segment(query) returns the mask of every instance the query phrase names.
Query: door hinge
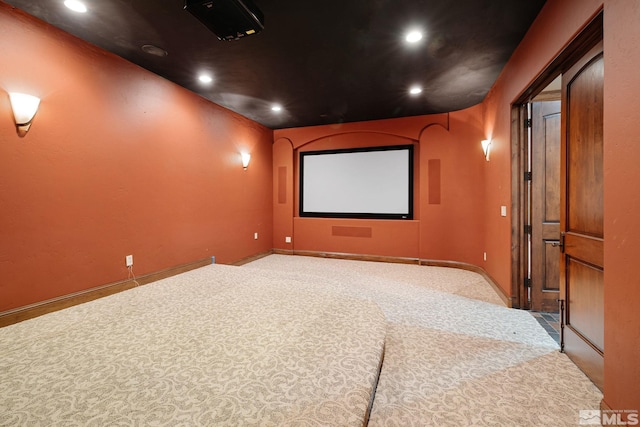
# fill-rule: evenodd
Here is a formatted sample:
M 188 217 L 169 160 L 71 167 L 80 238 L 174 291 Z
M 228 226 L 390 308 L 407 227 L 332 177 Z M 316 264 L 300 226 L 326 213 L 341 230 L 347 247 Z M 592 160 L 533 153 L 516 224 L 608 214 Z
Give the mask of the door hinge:
M 532 119 L 528 118 L 529 119 L 526 119 L 524 123 L 526 129 L 527 128 L 531 128 L 532 126 Z
M 524 225 L 524 233 L 527 234 L 531 234 L 532 232 L 532 226 L 530 225 Z
M 528 172 L 524 172 L 524 180 L 527 181 L 532 181 L 532 172 L 530 171 L 526 171 Z
M 532 282 L 530 278 L 525 278 L 524 280 L 524 284 L 525 288 L 531 288 L 532 284 Z

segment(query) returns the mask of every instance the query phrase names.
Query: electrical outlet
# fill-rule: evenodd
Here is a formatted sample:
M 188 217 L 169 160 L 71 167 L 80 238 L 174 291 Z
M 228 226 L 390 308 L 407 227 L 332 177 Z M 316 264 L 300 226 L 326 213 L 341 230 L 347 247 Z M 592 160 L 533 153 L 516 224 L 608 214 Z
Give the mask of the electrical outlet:
M 254 239 L 257 240 L 258 238 L 258 234 L 256 231 L 254 234 Z
M 127 255 L 125 258 L 125 262 L 127 267 L 129 267 L 133 266 L 133 255 Z
M 501 206 L 501 216 L 506 217 L 507 215 L 507 207 L 505 206 Z
M 292 241 L 290 236 L 286 236 L 285 239 L 285 243 L 291 243 L 291 241 Z

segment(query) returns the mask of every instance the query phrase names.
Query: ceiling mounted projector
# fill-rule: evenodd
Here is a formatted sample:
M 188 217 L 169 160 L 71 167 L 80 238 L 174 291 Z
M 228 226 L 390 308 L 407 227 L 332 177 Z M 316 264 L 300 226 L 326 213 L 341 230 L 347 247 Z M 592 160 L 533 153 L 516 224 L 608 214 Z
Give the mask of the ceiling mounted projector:
M 264 27 L 264 15 L 251 0 L 186 0 L 184 8 L 192 14 L 214 33 L 215 33 L 219 40 L 236 40 L 251 35 L 259 33 Z

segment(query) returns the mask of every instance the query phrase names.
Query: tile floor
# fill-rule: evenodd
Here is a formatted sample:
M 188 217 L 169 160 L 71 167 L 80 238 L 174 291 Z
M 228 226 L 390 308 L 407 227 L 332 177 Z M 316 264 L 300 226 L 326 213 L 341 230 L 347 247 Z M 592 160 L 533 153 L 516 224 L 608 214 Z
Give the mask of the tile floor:
M 558 344 L 560 343 L 560 328 L 559 315 L 558 313 L 536 312 L 531 311 L 531 314 Z

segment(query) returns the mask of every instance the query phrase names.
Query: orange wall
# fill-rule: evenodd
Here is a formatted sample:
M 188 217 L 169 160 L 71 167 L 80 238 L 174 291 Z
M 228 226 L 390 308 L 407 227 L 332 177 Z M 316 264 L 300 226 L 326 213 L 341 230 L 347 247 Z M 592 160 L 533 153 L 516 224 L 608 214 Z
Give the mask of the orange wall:
M 223 264 L 272 249 L 272 131 L 218 106 L 151 73 L 77 39 L 0 2 L 0 238 L 0 312 L 127 278 L 124 255 L 134 254 L 134 272 L 139 275 L 214 256 Z M 16 132 L 7 92 L 20 90 L 43 98 L 29 134 L 20 138 Z M 239 153 L 243 148 L 253 153 L 249 170 L 243 171 Z M 259 232 L 259 239 L 254 241 L 253 232 Z
M 637 73 L 640 68 L 640 2 L 629 0 L 548 0 L 542 11 L 515 52 L 483 104 L 485 131 L 493 136 L 494 143 L 489 167 L 485 170 L 487 234 L 487 248 L 498 256 L 487 261 L 486 270 L 508 290 L 510 279 L 510 221 L 502 221 L 489 214 L 499 205 L 510 201 L 510 155 L 510 105 L 598 12 L 604 8 L 604 57 L 605 61 L 604 106 L 605 279 L 605 358 L 604 401 L 614 409 L 640 409 L 640 316 L 637 308 L 640 304 L 640 282 L 637 269 L 640 244 L 640 223 L 637 216 L 640 211 L 640 194 L 635 183 L 640 182 L 640 140 L 640 121 L 635 117 L 640 106 L 640 80 Z
M 278 130 L 274 131 L 274 248 L 287 250 L 329 252 L 438 260 L 450 260 L 482 265 L 483 243 L 483 185 L 480 178 L 486 165 L 480 146 L 483 136 L 480 106 L 448 114 Z M 405 144 L 414 144 L 414 221 L 302 218 L 298 216 L 298 158 L 301 151 Z M 429 203 L 429 160 L 440 160 L 440 204 Z M 364 230 L 365 236 L 351 236 L 335 231 L 335 227 L 356 233 Z M 287 236 L 293 237 L 291 243 L 284 242 Z
M 609 355 L 605 355 L 605 401 L 614 408 L 623 409 L 629 408 L 640 410 L 640 313 L 640 280 L 638 272 L 638 260 L 640 256 L 640 191 L 637 184 L 640 180 L 640 122 L 637 118 L 637 113 L 640 109 L 640 80 L 637 75 L 640 64 L 640 2 L 630 1 L 605 1 L 604 27 L 605 93 L 604 109 L 605 259 L 605 348 Z

